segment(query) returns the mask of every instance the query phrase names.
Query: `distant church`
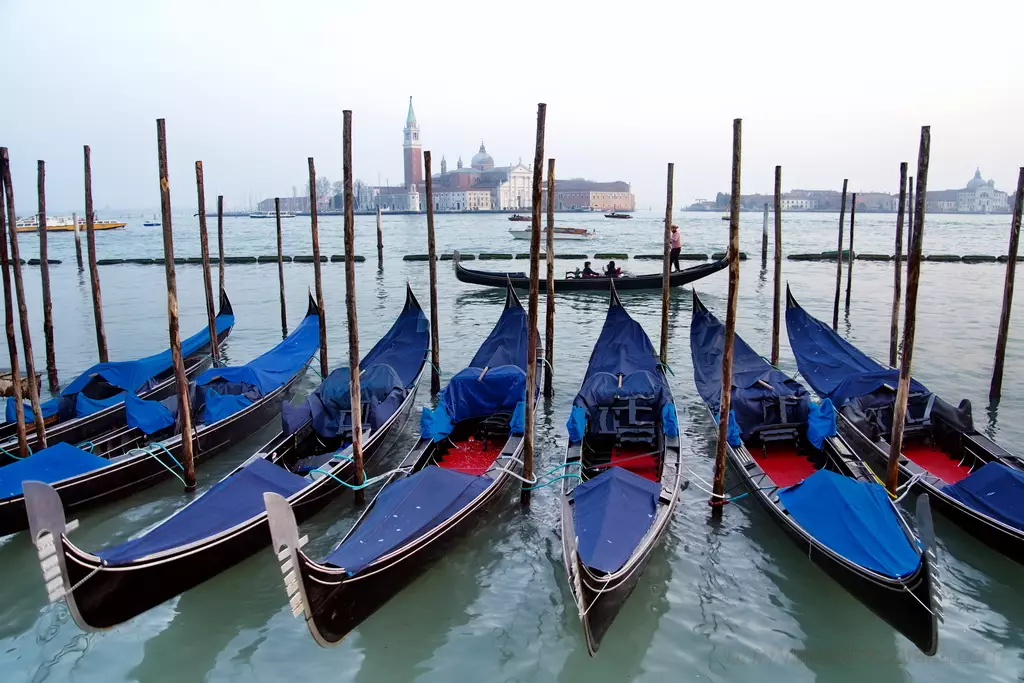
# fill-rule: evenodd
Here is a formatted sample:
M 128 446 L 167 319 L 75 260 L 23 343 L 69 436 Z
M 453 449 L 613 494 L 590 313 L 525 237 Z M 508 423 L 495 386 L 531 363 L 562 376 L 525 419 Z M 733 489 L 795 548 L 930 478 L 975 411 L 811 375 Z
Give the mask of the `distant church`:
M 432 175 L 434 209 L 440 211 L 457 211 L 529 209 L 531 205 L 532 167 L 520 163 L 497 167 L 481 141 L 479 151 L 472 157 L 469 168 L 464 167 L 460 156 L 454 169 L 449 171 L 445 157 L 440 158 L 440 172 Z M 406 123 L 403 133 L 404 181 L 402 186 L 372 187 L 364 209 L 379 207 L 385 211 L 426 211 L 426 197 L 420 131 L 410 97 Z
M 1011 210 L 1008 193 L 995 189 L 993 180 L 984 181 L 979 168 L 972 179 L 967 183 L 966 187 L 959 189 L 936 191 L 928 191 L 927 198 L 926 210 L 934 212 L 967 213 L 1006 213 Z

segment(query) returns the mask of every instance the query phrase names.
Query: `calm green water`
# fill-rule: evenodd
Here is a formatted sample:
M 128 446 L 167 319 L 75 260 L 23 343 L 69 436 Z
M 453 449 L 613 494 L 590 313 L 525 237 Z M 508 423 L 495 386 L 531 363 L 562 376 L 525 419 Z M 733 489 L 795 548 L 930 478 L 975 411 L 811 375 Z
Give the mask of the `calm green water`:
M 927 659 L 805 559 L 749 498 L 728 507 L 721 524 L 711 524 L 705 495 L 691 487 L 684 495 L 670 530 L 595 659 L 589 659 L 562 574 L 556 495 L 544 488 L 525 511 L 514 496 L 473 535 L 335 648 L 322 650 L 288 609 L 279 571 L 269 551 L 110 632 L 83 634 L 62 605 L 48 606 L 34 552 L 24 534 L 0 540 L 0 680 L 7 682 L 230 681 L 322 680 L 327 681 L 683 681 L 1016 681 L 1024 677 L 1024 604 L 1021 569 L 937 517 L 940 576 L 947 594 L 938 656 Z M 1003 266 L 929 263 L 923 267 L 915 365 L 917 378 L 949 399 L 971 398 L 978 423 L 1013 451 L 1024 434 L 1024 392 L 1016 381 L 1024 367 L 1024 340 L 1011 333 L 1003 403 L 986 412 L 986 395 L 999 314 Z M 365 349 L 387 329 L 402 305 L 406 280 L 427 306 L 427 264 L 401 262 L 401 254 L 425 252 L 425 220 L 405 216 L 384 218 L 385 263 L 377 270 L 373 217 L 357 218 L 357 250 L 369 259 L 357 267 L 360 334 Z M 168 346 L 163 270 L 160 266 L 101 267 L 106 330 L 112 359 L 133 358 Z M 557 464 L 565 444 L 565 419 L 608 303 L 604 295 L 558 295 L 554 399 L 542 406 L 537 433 L 540 467 Z M 89 286 L 74 266 L 73 238 L 51 234 L 51 255 L 65 262 L 52 268 L 57 358 L 64 382 L 95 361 Z M 227 266 L 226 283 L 238 320 L 224 354 L 233 362 L 246 362 L 281 338 L 275 265 Z M 441 362 L 446 377 L 463 367 L 498 316 L 503 294 L 460 284 L 446 262 L 439 265 Z M 688 342 L 690 303 L 689 287 L 672 293 L 670 355 L 687 467 L 710 478 L 714 431 L 693 386 Z M 151 526 L 188 501 L 176 480 L 83 516 L 73 539 L 85 548 L 98 548 Z M 840 325 L 850 339 L 872 355 L 887 357 L 892 265 L 855 262 L 853 307 Z M 738 330 L 751 345 L 767 354 L 771 324 L 771 275 L 759 267 L 761 215 L 742 215 L 743 248 L 753 257 L 742 264 Z M 929 217 L 925 253 L 1004 253 L 1010 217 Z M 560 214 L 559 223 L 597 227 L 598 239 L 558 245 L 567 252 L 623 251 L 658 253 L 662 226 L 655 210 L 628 221 Z M 439 250 L 523 252 L 528 243 L 511 240 L 504 216 L 438 216 Z M 785 261 L 784 275 L 807 310 L 826 320 L 831 314 L 835 264 Z M 836 215 L 786 216 L 786 253 L 835 249 Z M 159 228 L 144 228 L 137 219 L 125 231 L 97 233 L 99 257 L 161 256 Z M 324 274 L 332 368 L 347 358 L 342 264 L 326 264 Z M 304 526 L 313 557 L 326 552 L 354 520 L 351 498 L 344 496 Z M 241 218 L 226 221 L 228 254 L 273 254 L 273 222 Z M 681 214 L 685 252 L 723 250 L 727 224 L 715 215 Z M 177 267 L 183 334 L 205 325 L 201 271 L 196 265 Z M 861 215 L 857 222 L 857 250 L 892 253 L 893 216 Z M 274 424 L 199 470 L 200 486 L 209 486 L 276 432 Z M 293 326 L 304 312 L 312 265 L 286 265 L 289 317 Z M 624 304 L 656 340 L 661 297 L 653 292 L 623 295 Z M 285 221 L 285 253 L 310 253 L 307 217 Z M 26 268 L 26 283 L 38 357 L 42 348 L 38 268 Z M 723 272 L 696 284 L 709 307 L 723 312 L 728 278 Z M 198 255 L 196 219 L 180 215 L 176 221 L 178 255 Z M 340 217 L 321 220 L 323 253 L 343 252 Z M 382 468 L 398 460 L 415 438 L 416 420 Z M 658 263 L 629 260 L 625 265 L 636 272 L 658 271 Z M 22 235 L 24 257 L 36 255 L 36 237 Z M 796 371 L 784 336 L 782 367 Z M 425 381 L 418 402 L 429 401 Z M 559 271 L 578 265 L 558 260 Z M 478 265 L 500 270 L 500 261 Z

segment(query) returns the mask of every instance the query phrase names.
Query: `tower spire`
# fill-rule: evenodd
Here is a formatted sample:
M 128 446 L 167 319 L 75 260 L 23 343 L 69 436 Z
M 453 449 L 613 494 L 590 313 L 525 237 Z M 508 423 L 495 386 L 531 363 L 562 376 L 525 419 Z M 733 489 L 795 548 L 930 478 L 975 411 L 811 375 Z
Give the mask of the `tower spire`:
M 416 116 L 414 112 L 412 100 L 412 95 L 409 98 L 409 105 L 406 124 L 409 127 L 413 127 L 417 126 Z

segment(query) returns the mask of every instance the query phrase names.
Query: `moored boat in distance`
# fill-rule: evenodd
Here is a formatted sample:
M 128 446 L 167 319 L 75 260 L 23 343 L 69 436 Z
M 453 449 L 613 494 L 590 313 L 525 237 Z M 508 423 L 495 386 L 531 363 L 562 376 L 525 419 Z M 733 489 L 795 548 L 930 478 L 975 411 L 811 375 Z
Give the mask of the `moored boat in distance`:
M 260 219 L 276 219 L 277 214 L 273 211 L 256 211 L 249 214 L 249 218 Z M 282 211 L 280 215 L 283 218 L 294 218 L 295 214 L 291 212 Z
M 583 228 L 561 227 L 555 226 L 553 239 L 558 240 L 580 240 L 591 239 L 596 235 L 596 231 L 590 231 Z M 515 229 L 508 230 L 514 239 L 525 240 L 531 239 L 532 230 L 528 229 L 519 230 Z M 546 238 L 548 230 L 546 228 L 541 231 L 542 236 L 542 240 Z
M 604 215 L 605 218 L 620 219 L 631 219 L 634 217 L 630 214 L 617 212 L 613 210 L 613 211 L 609 213 Z
M 532 216 L 526 216 L 518 214 L 514 214 L 508 218 L 509 221 L 518 222 L 528 222 L 532 221 Z
M 321 563 L 313 560 L 302 550 L 293 507 L 281 494 L 265 493 L 274 553 L 280 562 L 286 589 L 294 616 L 303 615 L 314 640 L 324 646 L 336 644 L 439 559 L 458 538 L 472 531 L 490 505 L 507 502 L 506 485 L 518 479 L 524 443 L 525 401 L 537 398 L 526 396 L 527 316 L 512 287 L 507 287 L 505 309 L 468 367 L 455 374 L 439 396 L 436 409 L 423 408 L 420 439 L 397 469 L 390 473 L 381 489 L 344 538 Z M 542 384 L 543 354 L 538 347 L 536 370 L 537 388 Z
M 47 232 L 73 232 L 75 228 L 72 216 L 47 216 Z M 39 220 L 37 215 L 30 218 L 19 219 L 16 223 L 16 232 L 36 232 L 39 228 Z M 96 219 L 93 223 L 93 230 L 106 230 L 123 228 L 127 225 L 124 221 L 104 220 Z M 78 218 L 79 230 L 86 231 L 86 218 Z
M 636 585 L 670 521 L 677 502 L 680 483 L 680 446 L 676 409 L 665 371 L 643 329 L 623 308 L 613 284 L 606 319 L 593 349 L 583 383 L 573 403 L 567 426 L 569 435 L 562 472 L 561 509 L 561 535 L 564 566 L 577 613 L 582 623 L 588 651 L 593 656 L 614 619 Z
M 933 507 L 974 537 L 1017 562 L 1024 564 L 1024 462 L 975 429 L 970 401 L 964 400 L 954 408 L 915 379 L 911 379 L 902 451 L 897 470 L 902 485 L 930 495 Z M 854 450 L 883 477 L 886 471 L 899 371 L 870 358 L 800 306 L 787 287 L 787 330 L 800 373 L 820 396 L 827 397 L 837 406 L 839 431 Z
M 805 387 L 761 358 L 737 333 L 734 338 L 732 397 L 727 452 L 728 462 L 763 509 L 810 560 L 928 656 L 935 654 L 938 643 L 937 620 L 940 611 L 935 573 L 934 541 L 928 495 L 921 495 L 917 503 L 920 539 L 916 537 L 870 468 L 837 433 L 834 407 L 828 399 L 813 404 Z M 717 421 L 721 406 L 724 325 L 705 307 L 694 291 L 690 335 L 695 384 L 713 419 Z

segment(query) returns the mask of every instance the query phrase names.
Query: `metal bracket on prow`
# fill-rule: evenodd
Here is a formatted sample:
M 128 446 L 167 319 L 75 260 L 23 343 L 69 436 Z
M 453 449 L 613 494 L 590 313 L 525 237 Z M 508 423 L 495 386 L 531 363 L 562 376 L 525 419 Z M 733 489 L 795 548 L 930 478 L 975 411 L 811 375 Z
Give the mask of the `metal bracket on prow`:
M 279 494 L 272 492 L 264 492 L 264 498 L 272 540 L 272 547 L 280 564 L 286 591 L 294 617 L 304 613 L 308 621 L 312 616 L 301 578 L 298 574 L 299 551 L 308 541 L 308 537 L 299 538 L 297 524 L 294 513 L 286 499 Z
M 930 589 L 931 607 L 939 621 L 944 622 L 942 599 L 943 595 L 938 575 L 937 558 L 935 547 L 935 536 L 929 496 L 923 493 L 919 495 L 916 501 L 916 517 L 919 535 L 923 546 L 922 551 L 926 554 L 931 576 Z
M 53 604 L 66 596 L 70 597 L 71 586 L 67 577 L 66 560 L 60 538 L 78 526 L 77 520 L 67 523 L 61 500 L 58 493 L 49 485 L 35 481 L 26 481 L 22 485 L 32 542 L 36 547 L 49 602 Z

